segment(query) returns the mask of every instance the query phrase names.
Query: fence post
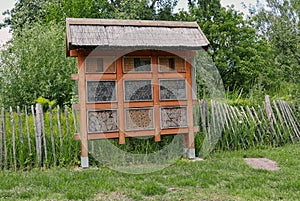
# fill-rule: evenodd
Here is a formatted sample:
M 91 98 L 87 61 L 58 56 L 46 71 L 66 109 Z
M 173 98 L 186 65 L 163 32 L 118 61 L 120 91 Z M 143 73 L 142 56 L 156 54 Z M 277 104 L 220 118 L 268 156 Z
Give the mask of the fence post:
M 3 167 L 3 123 L 2 114 L 1 112 L 0 125 L 0 169 L 4 168 Z
M 58 128 L 60 139 L 61 152 L 63 156 L 64 151 L 63 142 L 62 130 L 61 121 L 61 114 L 60 107 L 61 106 L 57 105 L 57 118 Z
M 25 106 L 25 121 L 27 134 L 28 144 L 29 151 L 30 155 L 32 155 L 31 142 L 30 135 L 29 124 L 28 119 L 28 115 L 27 106 Z
M 12 143 L 13 159 L 13 164 L 15 171 L 17 166 L 16 155 L 16 149 L 15 134 L 14 116 L 13 111 L 11 106 L 10 108 L 10 119 L 11 125 L 12 139 Z
M 50 126 L 51 138 L 52 148 L 52 152 L 54 163 L 54 167 L 56 164 L 56 160 L 55 145 L 54 131 L 53 126 L 53 118 L 52 109 L 51 105 L 49 105 L 49 110 Z

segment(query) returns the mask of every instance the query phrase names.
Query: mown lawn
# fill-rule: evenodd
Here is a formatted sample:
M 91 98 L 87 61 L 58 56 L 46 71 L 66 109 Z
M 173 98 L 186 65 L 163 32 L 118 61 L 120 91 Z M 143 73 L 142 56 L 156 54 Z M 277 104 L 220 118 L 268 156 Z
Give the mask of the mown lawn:
M 200 162 L 192 162 L 185 160 L 179 160 L 173 165 L 163 170 L 149 174 L 137 175 L 120 173 L 104 167 L 81 170 L 72 167 L 68 168 L 55 168 L 44 170 L 19 171 L 15 172 L 9 171 L 0 171 L 0 199 L 5 200 L 300 200 L 300 144 L 282 147 L 230 152 L 215 153 L 205 160 Z M 270 171 L 253 169 L 244 163 L 244 157 L 266 157 L 271 159 L 277 161 L 281 169 L 280 171 Z

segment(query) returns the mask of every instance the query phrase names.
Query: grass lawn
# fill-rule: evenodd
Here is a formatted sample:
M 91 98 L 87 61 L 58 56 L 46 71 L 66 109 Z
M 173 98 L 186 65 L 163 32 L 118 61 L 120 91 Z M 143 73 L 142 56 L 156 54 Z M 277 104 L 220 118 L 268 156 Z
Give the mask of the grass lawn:
M 55 168 L 44 170 L 19 171 L 15 172 L 11 171 L 0 171 L 0 199 L 5 200 L 300 200 L 300 144 L 282 147 L 230 152 L 215 153 L 205 160 L 200 162 L 191 162 L 187 160 L 179 160 L 173 165 L 163 170 L 149 174 L 135 175 L 120 173 L 110 169 L 102 167 L 98 168 L 92 168 L 85 170 L 77 170 L 74 168 Z M 253 169 L 245 164 L 243 157 L 266 157 L 276 161 L 281 169 L 278 171 L 272 171 Z

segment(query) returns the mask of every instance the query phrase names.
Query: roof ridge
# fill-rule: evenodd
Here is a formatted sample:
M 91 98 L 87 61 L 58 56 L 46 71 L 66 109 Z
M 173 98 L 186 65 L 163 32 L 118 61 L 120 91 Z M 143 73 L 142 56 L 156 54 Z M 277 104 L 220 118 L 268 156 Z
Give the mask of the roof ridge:
M 139 26 L 148 27 L 146 26 L 153 27 L 170 27 L 199 28 L 197 22 L 177 21 L 166 21 L 146 20 L 133 20 L 113 19 L 105 19 L 85 18 L 66 18 L 66 20 L 67 24 L 72 25 L 97 25 L 118 26 Z

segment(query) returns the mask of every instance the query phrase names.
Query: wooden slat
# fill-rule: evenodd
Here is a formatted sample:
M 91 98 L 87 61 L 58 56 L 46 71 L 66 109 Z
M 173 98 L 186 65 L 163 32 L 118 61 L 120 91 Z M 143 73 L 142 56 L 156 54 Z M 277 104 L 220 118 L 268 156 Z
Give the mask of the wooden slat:
M 80 78 L 79 77 L 78 74 L 71 74 L 71 80 L 76 81 Z
M 144 130 L 142 131 L 128 131 L 125 133 L 125 137 L 144 137 L 151 136 L 155 136 L 155 131 L 153 130 Z
M 125 102 L 124 104 L 124 108 L 130 108 L 128 107 L 135 108 L 149 107 L 153 107 L 154 103 L 152 101 L 150 102 L 146 101 L 148 102 L 138 101 L 140 102 Z
M 113 132 L 111 133 L 99 133 L 88 134 L 88 140 L 94 140 L 107 139 L 118 138 L 119 136 L 119 132 Z M 76 140 L 81 140 L 81 138 L 79 134 L 77 133 L 75 133 L 74 138 Z
M 118 107 L 118 103 L 102 103 L 100 104 L 86 104 L 86 108 L 87 110 L 91 110 L 96 109 L 94 110 L 103 109 L 117 109 Z
M 162 72 L 158 74 L 158 78 L 161 79 L 175 79 L 182 78 L 186 78 L 187 74 L 186 76 L 186 73 L 171 72 L 171 73 L 169 72 L 165 73 L 167 72 Z
M 160 105 L 165 107 L 170 106 L 186 106 L 188 103 L 188 101 L 186 101 L 182 100 L 184 101 L 179 100 L 181 101 L 177 100 L 172 100 L 174 101 L 162 101 L 161 100 Z
M 124 73 L 123 75 L 123 79 L 127 80 L 131 80 L 132 78 L 132 80 L 143 79 L 151 79 L 152 77 L 152 73 Z
M 86 74 L 85 77 L 87 81 L 96 81 L 101 79 L 102 80 L 115 80 L 117 79 L 116 74 L 112 73 L 102 73 L 104 74 L 99 73 L 97 74 Z
M 53 123 L 53 117 L 52 108 L 50 104 L 49 107 L 49 117 L 50 131 L 51 137 L 52 151 L 53 159 L 54 163 L 53 161 L 54 167 L 56 164 L 56 160 L 57 162 L 56 155 L 55 140 L 54 134 Z
M 78 57 L 78 51 L 76 50 L 69 50 L 69 56 L 72 57 Z
M 88 136 L 88 140 L 97 140 L 106 139 L 119 138 L 119 132 L 108 132 L 104 133 L 89 133 Z M 155 136 L 156 132 L 155 130 L 141 130 L 137 131 L 127 131 L 124 133 L 124 137 L 138 137 Z M 161 130 L 161 135 L 170 135 L 183 134 L 187 134 L 188 132 L 188 128 L 169 128 L 171 129 L 167 129 Z M 79 134 L 77 133 L 74 134 L 74 139 L 77 140 L 81 140 L 81 138 Z M 194 132 L 195 132 L 199 131 L 199 127 L 194 127 Z
M 165 135 L 176 134 L 183 134 L 188 133 L 189 129 L 187 128 L 168 128 L 170 129 L 165 129 L 161 130 L 161 135 Z

